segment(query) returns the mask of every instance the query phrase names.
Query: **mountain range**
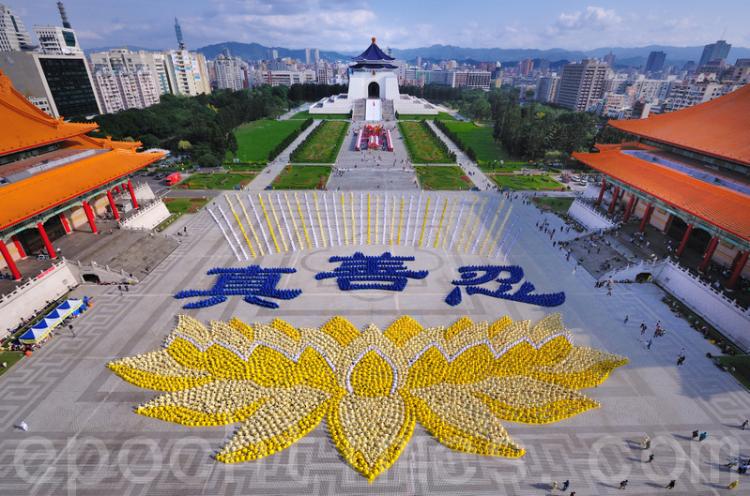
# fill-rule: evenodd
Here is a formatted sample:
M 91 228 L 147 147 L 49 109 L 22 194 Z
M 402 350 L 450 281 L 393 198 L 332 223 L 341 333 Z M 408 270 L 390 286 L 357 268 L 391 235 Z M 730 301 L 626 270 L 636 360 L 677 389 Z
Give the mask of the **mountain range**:
M 603 47 L 590 50 L 539 49 L 471 48 L 437 44 L 427 47 L 400 49 L 392 48 L 392 56 L 413 63 L 419 56 L 424 61 L 456 60 L 463 62 L 493 62 L 498 61 L 502 63 L 515 62 L 525 59 L 545 59 L 550 61 L 579 60 L 586 58 L 602 58 L 611 52 L 616 56 L 615 65 L 637 67 L 644 66 L 650 51 L 662 51 L 666 53 L 667 64 L 681 65 L 688 61 L 699 61 L 704 46 L 681 47 L 658 45 L 652 45 L 640 47 Z M 202 47 L 197 50 L 211 60 L 228 48 L 231 54 L 246 60 L 260 60 L 269 59 L 272 50 L 276 50 L 279 57 L 289 57 L 305 61 L 305 50 L 265 46 L 258 43 L 244 43 L 227 41 Z M 320 58 L 329 61 L 347 61 L 359 52 L 343 52 L 320 50 Z M 733 63 L 738 58 L 750 58 L 750 47 L 732 47 L 728 62 Z M 87 52 L 101 49 L 88 49 Z
M 436 61 L 443 60 L 498 62 L 504 63 L 514 62 L 524 59 L 546 59 L 551 61 L 568 60 L 578 60 L 586 58 L 601 58 L 611 52 L 616 56 L 615 65 L 639 67 L 644 65 L 651 51 L 662 51 L 666 53 L 667 63 L 679 65 L 691 60 L 698 62 L 704 46 L 683 47 L 652 45 L 640 47 L 603 47 L 584 51 L 560 49 L 514 49 L 492 48 L 471 48 L 437 44 L 427 47 L 404 49 L 392 49 L 392 55 L 396 58 L 412 62 L 420 57 L 424 60 Z M 226 48 L 234 55 L 247 60 L 268 59 L 272 50 L 277 50 L 279 57 L 290 57 L 305 60 L 305 49 L 290 49 L 282 47 L 267 47 L 257 43 L 224 42 L 203 47 L 198 50 L 209 58 L 214 58 Z M 358 53 L 352 52 L 338 52 L 320 50 L 320 58 L 330 61 L 345 61 Z M 729 62 L 733 62 L 738 58 L 750 58 L 750 48 L 734 46 L 730 52 Z

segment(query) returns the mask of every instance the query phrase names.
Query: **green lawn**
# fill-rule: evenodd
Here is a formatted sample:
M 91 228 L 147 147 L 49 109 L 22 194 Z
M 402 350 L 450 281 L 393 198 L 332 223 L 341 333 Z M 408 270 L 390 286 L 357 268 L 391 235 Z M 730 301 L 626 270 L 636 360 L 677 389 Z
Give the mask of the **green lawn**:
M 230 162 L 223 165 L 224 168 L 234 172 L 241 171 L 252 172 L 259 173 L 265 169 L 266 165 L 260 164 L 236 163 L 232 163 Z
M 272 184 L 273 189 L 320 189 L 324 188 L 331 171 L 331 166 L 303 166 L 305 165 L 294 166 L 288 165 L 277 177 Z
M 214 189 L 229 190 L 236 189 L 237 186 L 244 186 L 250 183 L 257 173 L 246 172 L 240 173 L 228 173 L 201 173 L 193 174 L 176 187 L 183 189 Z
M 506 188 L 514 190 L 559 190 L 565 186 L 556 181 L 549 176 L 545 175 L 530 175 L 508 174 L 490 174 L 489 176 L 501 189 Z
M 427 190 L 469 190 L 473 185 L 471 181 L 458 166 L 414 166 L 422 189 Z
M 11 351 L 0 351 L 0 365 L 4 362 L 7 363 L 8 367 L 7 369 L 0 366 L 0 376 L 4 374 L 8 370 L 17 362 L 24 356 L 21 352 Z
M 241 162 L 252 163 L 266 163 L 270 152 L 288 136 L 295 131 L 299 129 L 304 121 L 294 120 L 281 121 L 277 120 L 262 119 L 238 126 L 234 131 L 238 146 L 237 157 Z
M 206 197 L 200 197 L 196 198 L 165 198 L 164 202 L 171 214 L 177 214 L 181 215 L 187 213 L 195 213 L 209 201 Z
M 422 122 L 410 121 L 400 121 L 398 124 L 410 157 L 413 163 L 421 164 L 428 163 L 451 163 L 455 162 L 455 158 L 451 156 L 437 136 L 425 128 Z
M 499 172 L 497 173 L 518 171 L 524 169 L 532 169 L 536 167 L 526 162 L 513 162 L 505 161 L 501 164 L 496 159 L 496 161 L 478 163 L 479 167 L 483 172 L 490 173 Z
M 472 122 L 450 121 L 444 121 L 445 126 L 451 131 L 468 147 L 474 150 L 477 162 L 480 166 L 494 161 L 505 160 L 507 161 L 510 157 L 502 145 L 494 140 L 493 135 L 493 129 L 492 125 L 479 126 Z
M 338 154 L 341 145 L 345 137 L 349 127 L 349 123 L 345 121 L 324 121 L 308 135 L 307 139 L 291 154 L 291 163 L 334 163 Z
M 456 119 L 450 114 L 445 112 L 440 112 L 436 115 L 429 115 L 407 114 L 399 114 L 398 120 L 439 120 L 452 121 Z
M 350 118 L 348 113 L 342 114 L 311 114 L 307 111 L 303 111 L 295 114 L 289 119 L 294 120 L 305 120 L 309 118 L 321 120 L 347 120 Z
M 565 197 L 536 197 L 532 199 L 534 203 L 544 210 L 548 210 L 558 214 L 566 214 L 574 200 L 573 198 Z

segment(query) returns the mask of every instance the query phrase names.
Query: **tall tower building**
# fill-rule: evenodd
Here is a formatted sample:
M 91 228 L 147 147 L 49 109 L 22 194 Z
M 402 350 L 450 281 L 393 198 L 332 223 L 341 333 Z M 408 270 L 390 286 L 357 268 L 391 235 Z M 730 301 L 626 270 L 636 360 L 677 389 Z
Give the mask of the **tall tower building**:
M 666 58 L 666 53 L 662 51 L 652 51 L 649 55 L 645 68 L 645 73 L 654 72 L 660 72 L 664 67 L 665 62 Z
M 564 66 L 559 86 L 556 102 L 562 106 L 575 111 L 586 111 L 603 96 L 606 76 L 608 68 L 607 64 L 593 60 L 584 60 L 580 63 L 572 63 Z
M 11 10 L 4 5 L 0 4 L 0 51 L 16 51 L 30 49 L 32 46 L 31 38 L 21 19 L 15 16 Z
M 64 5 L 62 1 L 58 1 L 57 4 L 58 9 L 61 17 L 62 23 L 64 28 L 71 29 L 72 29 L 72 27 L 67 17 L 66 11 Z
M 185 45 L 181 28 L 177 18 L 175 16 L 175 22 L 174 27 L 179 50 L 183 50 L 185 49 Z
M 314 53 L 314 61 L 316 65 L 320 62 L 320 52 L 318 48 L 315 48 Z
M 305 64 L 310 66 L 311 60 L 310 48 L 305 48 Z
M 698 64 L 699 67 L 704 66 L 710 62 L 718 60 L 726 60 L 731 49 L 731 44 L 727 44 L 725 40 L 719 40 L 712 44 L 705 45 L 702 55 Z

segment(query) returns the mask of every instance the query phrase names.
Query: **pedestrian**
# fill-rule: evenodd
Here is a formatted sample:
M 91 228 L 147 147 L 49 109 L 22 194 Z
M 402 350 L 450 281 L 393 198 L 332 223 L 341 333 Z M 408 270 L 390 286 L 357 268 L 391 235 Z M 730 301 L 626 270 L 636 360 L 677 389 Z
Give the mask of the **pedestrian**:
M 22 420 L 17 426 L 19 429 L 25 432 L 26 432 L 29 430 L 28 425 L 25 421 L 26 420 Z
M 684 354 L 682 354 L 678 356 L 677 361 L 677 366 L 680 366 L 684 364 L 686 358 Z
M 674 489 L 676 482 L 676 480 L 672 479 L 665 488 L 670 489 Z
M 621 481 L 618 489 L 622 490 L 626 489 L 627 486 L 629 481 L 627 479 L 622 481 Z
M 744 430 L 746 430 L 748 426 L 749 424 L 750 426 L 750 420 L 746 419 L 742 422 L 741 427 L 741 429 Z
M 554 491 L 558 489 L 558 485 L 557 481 L 553 481 L 551 484 L 551 490 Z
M 650 350 L 653 343 L 653 339 L 654 338 L 650 339 L 649 340 L 646 347 L 648 349 L 646 350 Z
M 654 458 L 654 454 L 652 453 L 651 453 L 648 458 L 647 463 L 649 463 L 653 462 Z
M 695 430 L 693 431 L 692 432 L 692 439 L 694 440 L 699 437 L 700 433 L 699 430 Z
M 739 484 L 739 480 L 735 480 L 731 482 L 730 483 L 727 487 L 727 488 L 731 490 L 737 488 Z
M 698 440 L 700 441 L 704 441 L 707 437 L 707 432 L 704 431 L 699 434 Z
M 627 324 L 629 320 L 629 315 L 626 315 L 624 319 L 624 324 Z
M 563 483 L 561 490 L 564 491 L 565 491 L 569 488 L 570 484 L 570 481 L 566 479 Z

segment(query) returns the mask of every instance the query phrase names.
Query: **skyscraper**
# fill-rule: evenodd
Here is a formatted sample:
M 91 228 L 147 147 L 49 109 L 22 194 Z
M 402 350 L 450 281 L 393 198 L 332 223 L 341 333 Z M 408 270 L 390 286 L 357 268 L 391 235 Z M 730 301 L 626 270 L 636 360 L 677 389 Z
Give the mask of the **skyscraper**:
M 719 40 L 712 44 L 705 45 L 702 55 L 698 64 L 699 67 L 703 66 L 712 61 L 719 60 L 724 60 L 727 58 L 731 48 L 731 44 L 727 44 L 725 40 Z
M 32 42 L 29 34 L 20 18 L 16 17 L 10 9 L 4 5 L 0 4 L 0 51 L 17 51 L 31 48 Z
M 185 44 L 184 42 L 181 28 L 177 18 L 175 16 L 175 22 L 174 27 L 177 40 L 179 50 L 184 50 L 185 48 Z
M 611 51 L 604 57 L 603 61 L 611 67 L 614 67 L 614 63 L 616 58 L 615 54 Z
M 559 86 L 556 103 L 575 111 L 586 111 L 603 96 L 606 73 L 609 68 L 607 64 L 593 60 L 584 60 L 580 63 L 572 63 L 564 66 Z
M 649 55 L 646 63 L 645 70 L 646 73 L 653 72 L 659 72 L 663 69 L 666 58 L 666 53 L 662 51 L 652 51 Z

